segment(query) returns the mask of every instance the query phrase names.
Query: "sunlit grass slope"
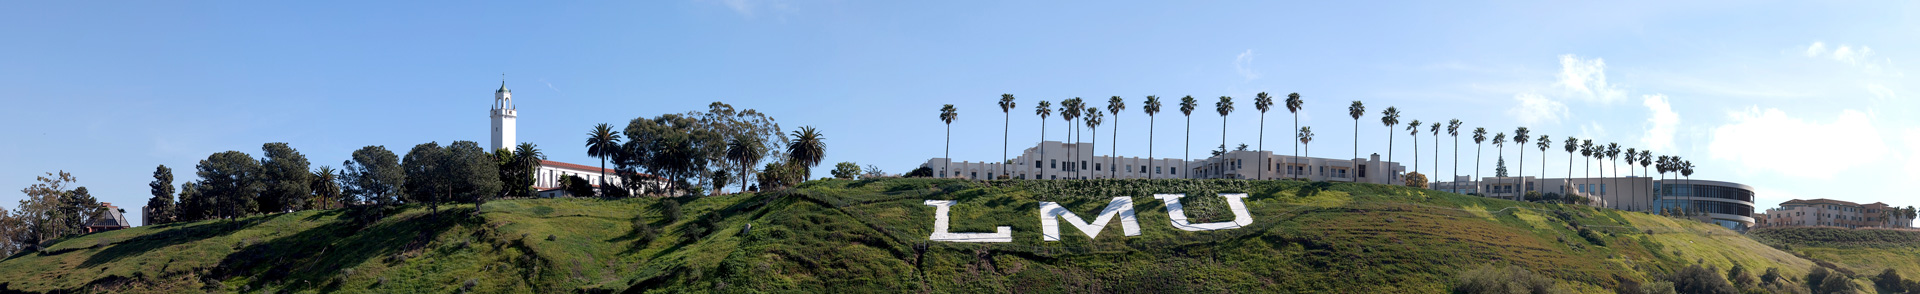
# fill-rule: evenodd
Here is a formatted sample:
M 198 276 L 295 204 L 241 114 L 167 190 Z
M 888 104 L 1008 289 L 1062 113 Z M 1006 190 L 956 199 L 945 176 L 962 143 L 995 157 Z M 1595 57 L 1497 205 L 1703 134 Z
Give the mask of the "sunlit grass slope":
M 185 291 L 272 292 L 689 292 L 1340 292 L 1353 293 L 1444 292 L 1461 271 L 1488 263 L 1515 264 L 1540 272 L 1582 292 L 1602 292 L 1622 279 L 1642 281 L 1701 261 L 1725 269 L 1737 263 L 1751 269 L 1779 268 L 1790 275 L 1803 275 L 1813 263 L 1716 226 L 1645 214 L 1579 206 L 1525 203 L 1385 185 L 1223 180 L 973 181 L 923 179 L 813 181 L 793 190 L 691 199 L 537 199 L 488 202 L 475 217 L 471 205 L 442 206 L 437 214 L 412 206 L 388 211 L 375 221 L 355 221 L 368 211 L 331 210 L 145 227 L 74 237 L 43 252 L 17 255 L 0 262 L 0 290 L 175 293 Z M 1058 202 L 1083 218 L 1095 215 L 1115 196 L 1132 196 L 1142 235 L 1124 237 L 1116 220 L 1093 239 L 1063 224 L 1061 242 L 1041 241 L 1038 207 L 1041 201 Z M 1254 219 L 1248 228 L 1188 233 L 1171 227 L 1164 205 L 1151 194 L 1187 193 L 1182 202 L 1196 223 L 1232 220 L 1221 193 L 1249 193 L 1246 204 Z M 921 203 L 926 199 L 958 200 L 951 213 L 954 232 L 988 232 L 996 226 L 1012 226 L 1015 242 L 992 244 L 929 242 L 934 208 Z M 672 218 L 664 201 L 679 201 L 679 218 Z M 1581 227 L 1598 233 L 1583 238 Z

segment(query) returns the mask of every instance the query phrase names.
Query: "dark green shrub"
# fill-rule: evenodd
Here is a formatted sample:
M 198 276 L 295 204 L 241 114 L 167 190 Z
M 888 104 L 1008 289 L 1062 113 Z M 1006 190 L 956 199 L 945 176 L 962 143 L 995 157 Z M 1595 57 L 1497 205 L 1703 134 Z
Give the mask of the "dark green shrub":
M 680 204 L 677 200 L 669 198 L 659 200 L 659 205 L 661 205 L 662 215 L 668 223 L 677 222 L 682 215 L 681 213 Z
M 1587 228 L 1581 228 L 1578 232 L 1579 236 L 1580 236 L 1589 242 L 1597 246 L 1606 246 L 1607 244 L 1603 236 L 1599 233 L 1595 231 L 1591 230 Z
M 1895 269 L 1889 268 L 1873 278 L 1876 287 L 1883 293 L 1899 293 L 1907 291 L 1902 278 Z
M 1726 277 L 1736 288 L 1744 290 L 1748 289 L 1752 289 L 1758 286 L 1758 282 L 1751 272 L 1746 270 L 1744 266 L 1736 264 L 1736 265 L 1729 269 Z
M 1492 293 L 1571 293 L 1568 290 L 1558 287 L 1553 279 L 1532 272 L 1520 267 L 1508 265 L 1499 266 L 1487 265 L 1460 274 L 1458 283 L 1453 287 L 1452 292 L 1467 294 Z
M 922 166 L 911 171 L 904 175 L 904 177 L 913 178 L 926 178 L 933 177 L 933 173 L 932 169 L 928 167 Z
M 1669 279 L 1672 283 L 1675 291 L 1681 293 L 1731 294 L 1739 293 L 1736 288 L 1720 275 L 1716 269 L 1707 268 L 1694 264 L 1671 275 Z

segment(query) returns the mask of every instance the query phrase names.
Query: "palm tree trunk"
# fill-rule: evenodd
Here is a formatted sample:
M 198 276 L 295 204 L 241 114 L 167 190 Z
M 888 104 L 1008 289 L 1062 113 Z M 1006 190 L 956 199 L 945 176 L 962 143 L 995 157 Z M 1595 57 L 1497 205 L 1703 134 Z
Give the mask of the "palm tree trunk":
M 1223 166 L 1226 162 L 1226 153 L 1232 149 L 1227 149 L 1226 144 L 1226 127 L 1227 119 L 1225 115 L 1223 115 L 1222 118 L 1223 125 L 1222 130 L 1222 142 L 1221 146 L 1222 150 L 1221 157 Z M 1224 172 L 1225 168 L 1226 167 L 1222 166 L 1220 171 Z
M 1357 165 L 1359 162 L 1357 154 L 1358 136 L 1357 132 L 1358 120 L 1356 117 L 1355 122 L 1354 131 L 1353 158 L 1355 158 L 1350 164 L 1349 178 L 1351 182 L 1358 182 L 1358 170 Z
M 1519 183 L 1516 184 L 1516 198 L 1523 198 L 1526 190 L 1524 175 L 1524 151 L 1527 146 L 1522 142 L 1519 147 L 1519 157 L 1516 165 L 1518 168 L 1520 173 L 1516 174 L 1519 179 Z
M 1388 126 L 1390 144 L 1389 145 L 1389 158 L 1388 162 L 1393 162 L 1394 141 L 1394 137 L 1396 137 L 1393 132 L 1394 131 L 1392 126 Z M 1390 170 L 1386 170 L 1386 173 L 1388 181 L 1387 184 L 1391 185 L 1398 175 L 1394 173 Z
M 1157 118 L 1151 115 L 1150 116 L 1150 124 L 1149 131 L 1150 135 L 1149 146 L 1148 171 L 1146 174 L 1148 179 L 1152 179 L 1154 163 L 1154 131 L 1154 127 L 1157 123 Z
M 1265 111 L 1262 111 L 1260 117 L 1260 124 L 1257 143 L 1260 147 L 1256 147 L 1261 151 L 1264 151 L 1264 121 Z M 1256 179 L 1264 179 L 1264 170 L 1266 167 L 1256 168 L 1257 174 Z M 1262 155 L 1261 158 L 1258 162 L 1263 165 L 1270 165 L 1269 161 L 1266 156 Z M 1298 150 L 1296 145 L 1296 155 Z
M 1190 165 L 1190 161 L 1191 127 L 1191 115 L 1186 115 L 1186 125 L 1185 138 L 1184 157 L 1181 168 L 1185 168 Z M 1190 170 L 1189 173 L 1183 178 L 1192 178 Z
M 1476 151 L 1475 174 L 1473 178 L 1469 179 L 1468 183 L 1473 183 L 1481 178 L 1479 172 L 1481 171 L 1479 166 L 1481 158 L 1482 145 L 1476 143 Z M 1481 191 L 1479 188 L 1480 184 L 1475 184 L 1476 191 L 1481 193 L 1483 197 L 1488 195 L 1489 193 L 1485 191 Z M 1457 189 L 1457 183 L 1456 186 Z
M 1089 147 L 1090 152 L 1088 157 L 1089 161 L 1097 165 L 1096 156 L 1097 158 L 1097 127 L 1095 128 L 1090 128 L 1093 132 L 1091 136 L 1091 144 Z M 1089 179 L 1097 178 L 1097 173 L 1090 173 Z M 1109 169 L 1111 168 L 1109 165 Z
M 1454 163 L 1453 168 L 1454 175 L 1452 176 L 1458 177 L 1458 155 L 1459 157 L 1458 151 L 1459 137 L 1456 135 L 1452 136 L 1455 140 L 1455 157 L 1453 163 Z
M 1114 115 L 1114 130 L 1111 134 L 1110 149 L 1110 165 L 1109 163 L 1110 178 L 1117 178 L 1117 147 L 1118 143 L 1117 139 L 1119 118 L 1117 111 Z
M 951 125 L 949 122 L 946 127 L 946 150 L 943 156 L 945 158 L 941 178 L 947 178 L 953 176 L 950 167 L 951 163 L 950 150 Z
M 1047 159 L 1044 145 L 1045 139 L 1045 124 L 1046 118 L 1042 116 L 1041 142 L 1039 149 L 1041 152 L 1041 160 L 1037 162 L 1033 169 L 1034 179 L 1036 180 L 1043 179 L 1046 169 L 1043 161 Z
M 1010 158 L 1007 151 L 1009 143 L 1010 121 L 1010 112 L 1003 111 L 1003 160 L 1001 163 L 1003 168 L 1002 175 L 1006 175 L 1010 164 L 1007 162 Z

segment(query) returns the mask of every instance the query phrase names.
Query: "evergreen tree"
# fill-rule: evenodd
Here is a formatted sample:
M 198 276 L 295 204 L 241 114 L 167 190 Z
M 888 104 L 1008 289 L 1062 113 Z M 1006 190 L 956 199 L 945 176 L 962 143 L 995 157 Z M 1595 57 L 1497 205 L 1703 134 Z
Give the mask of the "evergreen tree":
M 259 213 L 276 213 L 299 209 L 305 207 L 305 199 L 310 196 L 313 177 L 308 160 L 296 150 L 285 143 L 265 143 L 262 148 L 265 156 L 259 160 L 261 167 L 258 179 L 262 189 L 257 202 Z
M 261 190 L 260 177 L 261 166 L 258 161 L 244 153 L 237 151 L 228 151 L 214 154 L 196 164 L 197 174 L 201 179 L 197 185 L 198 193 L 207 198 L 210 205 L 205 213 L 206 218 L 234 218 L 249 215 L 258 207 L 256 203 Z
M 378 206 L 392 205 L 401 197 L 406 180 L 404 170 L 401 166 L 397 155 L 382 146 L 366 146 L 353 152 L 351 160 L 343 162 L 342 188 L 348 198 Z M 185 198 L 183 193 L 183 203 Z
M 1496 177 L 1508 177 L 1508 170 L 1504 161 L 1504 157 L 1499 157 L 1496 166 Z
M 151 223 L 145 223 L 141 225 L 152 225 L 172 222 L 175 208 L 173 177 L 172 170 L 164 165 L 159 165 L 153 174 L 154 180 L 149 184 L 152 197 L 146 205 L 147 209 L 142 212 Z

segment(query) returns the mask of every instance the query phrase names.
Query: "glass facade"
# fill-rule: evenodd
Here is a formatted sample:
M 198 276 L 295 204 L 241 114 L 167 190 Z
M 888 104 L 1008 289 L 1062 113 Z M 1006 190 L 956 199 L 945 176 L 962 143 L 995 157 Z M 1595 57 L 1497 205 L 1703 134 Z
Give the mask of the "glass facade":
M 1659 202 L 1663 210 L 1732 215 L 1743 216 L 1751 216 L 1754 210 L 1751 205 L 1730 202 L 1735 201 L 1751 203 L 1753 199 L 1753 192 L 1745 189 L 1724 186 L 1687 184 L 1683 183 L 1677 184 L 1670 184 L 1660 183 L 1655 185 L 1664 197 L 1686 197 L 1726 199 L 1722 200 L 1682 199 L 1663 199 Z M 1737 230 L 1747 230 L 1748 225 L 1740 221 L 1715 218 L 1713 222 L 1727 228 Z

